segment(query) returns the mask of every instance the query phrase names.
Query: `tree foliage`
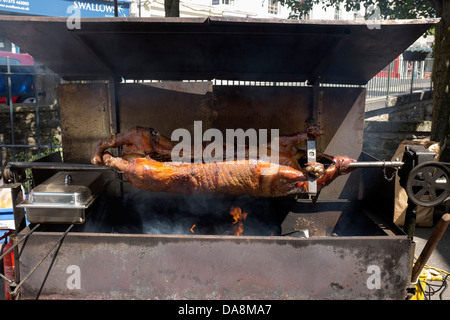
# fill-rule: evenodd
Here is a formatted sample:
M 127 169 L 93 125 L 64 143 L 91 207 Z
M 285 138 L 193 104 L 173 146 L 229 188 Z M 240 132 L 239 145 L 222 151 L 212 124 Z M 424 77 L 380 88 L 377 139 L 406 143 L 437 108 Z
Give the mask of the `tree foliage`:
M 291 10 L 290 18 L 301 18 L 310 12 L 315 4 L 322 4 L 324 9 L 331 8 L 339 8 L 342 3 L 347 11 L 361 10 L 361 8 L 365 8 L 366 16 L 372 16 L 374 8 L 378 8 L 380 13 L 380 18 L 387 19 L 410 19 L 435 17 L 437 13 L 436 9 L 432 1 L 428 0 L 398 0 L 394 1 L 390 0 L 367 0 L 363 1 L 343 0 L 280 0 L 280 4 L 288 6 Z
M 279 0 L 282 5 L 286 5 L 291 8 L 291 13 L 290 17 L 300 19 L 310 12 L 312 8 L 316 4 L 321 4 L 325 10 L 328 8 L 339 8 L 342 4 L 347 11 L 360 11 L 363 5 L 365 9 L 365 14 L 366 18 L 393 19 L 411 19 L 440 17 L 440 21 L 436 26 L 434 52 L 433 77 L 433 110 L 432 121 L 431 140 L 440 142 L 441 152 L 445 150 L 447 143 L 449 133 L 450 103 L 450 92 L 448 91 L 450 80 L 450 0 L 366 0 L 362 1 L 344 0 Z M 374 8 L 379 17 L 373 15 Z

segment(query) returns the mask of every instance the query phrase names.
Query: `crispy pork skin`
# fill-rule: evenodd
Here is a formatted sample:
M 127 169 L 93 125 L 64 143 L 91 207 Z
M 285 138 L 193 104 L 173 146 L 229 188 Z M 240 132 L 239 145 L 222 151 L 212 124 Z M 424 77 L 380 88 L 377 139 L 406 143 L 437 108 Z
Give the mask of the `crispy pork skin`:
M 171 152 L 178 142 L 174 142 L 165 136 L 161 135 L 151 128 L 138 127 L 134 127 L 123 133 L 111 134 L 108 138 L 99 140 L 95 148 L 91 163 L 98 164 L 102 164 L 102 153 L 109 148 L 116 148 L 123 145 L 122 158 L 129 159 L 136 157 L 143 157 L 148 156 L 153 159 L 161 161 L 171 161 Z M 298 144 L 307 140 L 308 135 L 315 137 L 322 135 L 321 131 L 317 126 L 313 126 L 302 132 L 297 132 L 292 134 L 279 136 L 279 141 L 278 150 L 269 144 L 267 146 L 268 150 L 264 153 L 270 155 L 275 149 L 279 156 L 279 164 L 290 166 L 296 169 L 300 169 L 297 161 L 303 154 L 302 150 L 297 149 Z M 244 157 L 248 160 L 248 146 Z M 224 145 L 224 162 L 227 153 Z M 193 148 L 190 157 L 194 159 Z M 206 144 L 202 147 L 205 148 Z
M 304 163 L 306 158 L 305 152 L 297 148 L 298 143 L 306 141 L 308 135 L 317 136 L 322 134 L 318 127 L 313 126 L 306 131 L 280 137 L 278 149 L 267 146 L 267 155 L 274 151 L 279 152 L 278 165 L 256 159 L 237 160 L 231 161 L 221 161 L 210 163 L 185 163 L 171 162 L 171 153 L 176 143 L 161 135 L 150 128 L 136 127 L 119 134 L 112 134 L 108 139 L 99 139 L 90 162 L 97 165 L 106 165 L 123 172 L 127 180 L 136 188 L 157 192 L 182 193 L 218 193 L 236 195 L 248 194 L 253 196 L 268 197 L 279 197 L 302 193 L 308 193 L 308 176 L 316 178 L 318 192 L 330 183 L 340 175 L 350 172 L 349 163 L 356 160 L 343 156 L 335 157 L 319 154 L 318 161 L 299 165 L 299 161 Z M 114 157 L 107 150 L 111 148 L 116 148 L 122 146 L 122 157 Z
M 162 161 L 170 161 L 172 149 L 177 143 L 172 141 L 156 132 L 151 128 L 135 127 L 123 133 L 117 133 L 111 134 L 108 138 L 99 140 L 95 148 L 91 162 L 95 164 L 102 164 L 102 156 L 105 151 L 110 148 L 117 148 L 123 146 L 122 155 L 123 159 L 129 159 L 137 157 L 143 157 L 147 156 Z
M 270 163 L 257 160 L 242 160 L 223 162 L 197 164 L 168 162 L 161 162 L 148 158 L 133 158 L 129 160 L 112 156 L 109 152 L 105 152 L 102 156 L 102 163 L 121 171 L 125 174 L 125 178 L 136 188 L 156 192 L 181 193 L 189 194 L 196 193 L 216 193 L 236 195 L 246 194 L 261 197 L 279 197 L 308 192 L 308 173 L 283 165 L 271 165 Z M 318 191 L 330 183 L 338 176 L 350 172 L 348 164 L 355 160 L 345 157 L 335 157 L 336 161 L 326 169 L 319 163 L 313 163 L 307 164 L 308 172 L 320 177 L 317 181 Z

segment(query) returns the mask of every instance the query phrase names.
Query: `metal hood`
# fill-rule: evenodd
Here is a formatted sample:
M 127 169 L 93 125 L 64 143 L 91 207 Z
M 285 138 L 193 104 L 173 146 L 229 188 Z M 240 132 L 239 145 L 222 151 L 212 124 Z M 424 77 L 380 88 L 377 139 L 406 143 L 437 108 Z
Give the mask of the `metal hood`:
M 372 21 L 347 21 L 252 19 L 213 17 L 205 18 L 81 18 L 80 29 L 67 29 L 67 18 L 0 16 L 0 34 L 16 44 L 35 58 L 66 80 L 119 79 L 202 80 L 215 79 L 269 81 L 301 81 L 363 85 L 400 54 L 438 20 L 437 19 Z

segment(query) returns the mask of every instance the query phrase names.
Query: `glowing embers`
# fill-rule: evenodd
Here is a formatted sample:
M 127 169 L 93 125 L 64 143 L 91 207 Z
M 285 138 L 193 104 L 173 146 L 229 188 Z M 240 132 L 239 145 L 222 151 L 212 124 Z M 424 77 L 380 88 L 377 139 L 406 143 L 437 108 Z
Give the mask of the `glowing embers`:
M 231 234 L 239 236 L 243 234 L 244 228 L 244 222 L 247 216 L 247 213 L 242 211 L 241 208 L 237 207 L 232 207 L 230 213 L 233 219 L 231 227 Z M 193 234 L 199 233 L 198 229 L 197 224 L 193 224 L 190 229 L 190 232 Z
M 241 208 L 237 207 L 232 207 L 230 213 L 230 214 L 233 218 L 233 234 L 238 236 L 242 235 L 242 234 L 244 230 L 244 222 L 247 216 L 247 212 L 242 212 Z

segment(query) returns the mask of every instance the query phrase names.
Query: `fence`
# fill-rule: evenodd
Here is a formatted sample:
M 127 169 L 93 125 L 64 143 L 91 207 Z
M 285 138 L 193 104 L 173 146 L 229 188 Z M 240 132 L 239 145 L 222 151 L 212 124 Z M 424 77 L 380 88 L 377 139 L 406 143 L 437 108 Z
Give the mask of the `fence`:
M 432 89 L 432 72 L 433 60 L 432 58 L 428 58 L 423 61 L 409 61 L 397 58 L 393 61 L 368 82 L 366 95 L 367 99 L 378 98 L 387 98 L 392 95 L 403 93 L 408 93 L 412 94 L 413 91 L 419 90 Z
M 59 112 L 56 93 L 57 85 L 60 81 L 59 77 L 42 66 L 38 65 L 16 65 L 11 62 L 8 56 L 0 66 L 0 173 L 2 173 L 6 164 L 12 161 L 31 161 L 60 148 L 60 135 Z
M 409 61 L 398 58 L 393 61 L 368 82 L 366 86 L 366 99 L 381 98 L 386 98 L 392 95 L 404 93 L 411 93 L 417 90 L 432 89 L 432 76 L 433 58 L 427 58 L 423 61 Z M 288 82 L 256 81 L 226 80 L 213 79 L 213 85 L 257 86 L 308 86 L 308 82 Z M 321 83 L 320 86 L 327 87 L 362 87 L 358 85 L 335 84 Z M 159 82 L 159 80 L 125 80 L 125 82 Z M 189 80 L 186 82 L 201 82 L 210 80 Z

